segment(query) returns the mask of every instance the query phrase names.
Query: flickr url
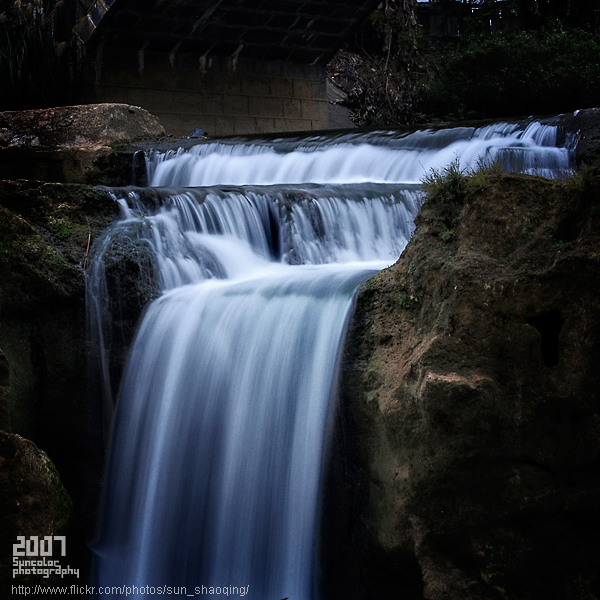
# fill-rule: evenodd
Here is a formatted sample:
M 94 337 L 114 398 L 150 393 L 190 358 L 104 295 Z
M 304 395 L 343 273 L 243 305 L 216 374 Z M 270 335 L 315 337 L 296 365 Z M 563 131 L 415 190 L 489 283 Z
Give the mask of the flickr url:
M 72 584 L 68 586 L 49 586 L 37 585 L 33 586 L 19 585 L 12 585 L 12 595 L 45 595 L 52 596 L 69 595 L 104 596 L 118 596 L 122 597 L 135 596 L 168 596 L 173 595 L 190 597 L 207 596 L 245 597 L 249 592 L 249 586 L 197 586 L 192 589 L 183 586 L 94 586 Z

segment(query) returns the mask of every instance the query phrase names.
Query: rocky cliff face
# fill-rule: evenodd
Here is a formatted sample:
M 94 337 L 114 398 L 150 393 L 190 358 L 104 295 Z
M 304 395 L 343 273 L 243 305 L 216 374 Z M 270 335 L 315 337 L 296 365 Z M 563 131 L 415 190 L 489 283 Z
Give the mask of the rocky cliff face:
M 326 527 L 325 572 L 329 574 L 331 597 L 387 599 L 587 599 L 600 597 L 600 393 L 600 179 L 589 172 L 565 183 L 515 175 L 487 176 L 472 184 L 451 176 L 433 189 L 418 218 L 416 234 L 398 262 L 369 281 L 358 298 L 341 369 L 341 394 L 324 522 Z
M 89 376 L 86 328 L 85 273 L 90 266 L 88 251 L 118 214 L 118 208 L 107 190 L 80 183 L 129 183 L 132 172 L 131 153 L 121 160 L 114 145 L 164 134 L 156 119 L 141 109 L 122 105 L 92 105 L 0 114 L 0 484 L 3 506 L 0 519 L 0 537 L 7 550 L 17 541 L 16 536 L 67 535 L 67 564 L 85 570 L 89 552 L 82 542 L 92 536 L 100 494 L 105 436 L 96 390 Z M 52 583 L 51 578 L 22 576 L 12 579 L 9 551 L 0 560 L 0 581 L 18 584 Z M 130 335 L 143 303 L 132 290 L 124 302 L 124 311 L 137 311 L 124 326 Z M 107 277 L 116 285 L 131 274 L 125 272 L 132 262 L 116 261 L 107 267 Z M 127 341 L 114 340 L 114 355 L 122 360 Z
M 91 366 L 93 353 L 86 328 L 86 272 L 95 267 L 90 249 L 102 239 L 102 233 L 119 215 L 118 207 L 107 190 L 86 185 L 47 183 L 31 181 L 0 181 L 0 492 L 10 510 L 0 513 L 0 536 L 7 548 L 16 542 L 16 535 L 63 535 L 68 520 L 69 557 L 64 562 L 85 570 L 88 551 L 82 541 L 92 539 L 97 519 L 110 415 L 103 404 L 100 385 Z M 112 314 L 109 346 L 116 385 L 140 314 L 154 288 L 141 275 L 143 258 L 129 248 L 119 246 L 117 238 L 104 265 L 108 289 L 122 291 L 107 299 L 106 310 Z M 54 511 L 63 517 L 63 531 L 33 527 Z M 63 483 L 73 501 L 74 510 L 64 513 L 67 503 L 60 501 Z M 25 447 L 31 458 L 27 464 L 12 457 Z M 50 483 L 33 485 L 37 472 L 44 481 L 50 469 L 54 475 Z M 7 562 L 0 560 L 0 582 L 10 570 Z M 17 584 L 49 583 L 19 576 Z
M 3 542 L 8 549 L 16 542 L 16 535 L 63 535 L 68 520 L 68 563 L 84 568 L 86 552 L 81 540 L 91 534 L 100 491 L 104 443 L 98 407 L 89 401 L 93 394 L 88 382 L 84 269 L 88 242 L 93 243 L 102 231 L 118 214 L 115 204 L 106 191 L 83 185 L 0 181 L 0 431 L 0 440 L 9 440 L 1 447 L 0 466 L 8 474 L 0 481 L 7 508 L 0 519 Z M 47 514 L 62 513 L 68 504 L 60 500 L 63 483 L 75 504 L 75 510 L 63 515 L 63 533 L 49 527 L 35 529 Z M 37 473 L 44 481 L 51 470 L 54 478 L 47 484 L 33 484 Z M 21 584 L 45 582 L 19 576 L 12 583 Z M 9 551 L 0 562 L 0 571 L 8 572 Z M 23 447 L 32 459 L 25 464 L 19 456 Z

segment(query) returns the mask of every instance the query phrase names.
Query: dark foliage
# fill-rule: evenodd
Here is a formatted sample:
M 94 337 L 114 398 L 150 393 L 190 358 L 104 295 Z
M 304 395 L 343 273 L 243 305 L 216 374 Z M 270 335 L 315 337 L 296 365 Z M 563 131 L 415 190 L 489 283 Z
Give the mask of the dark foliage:
M 577 28 L 566 29 L 557 25 L 553 30 L 525 31 L 514 33 L 475 34 L 442 43 L 428 56 L 430 79 L 423 88 L 419 98 L 421 110 L 432 118 L 447 119 L 463 119 L 566 112 L 600 105 L 600 34 Z
M 68 3 L 54 0 L 2 0 L 0 4 L 0 110 L 16 110 L 47 107 L 68 103 L 70 99 L 70 81 L 71 77 L 69 55 L 70 31 L 66 32 L 65 28 Z
M 429 11 L 447 20 L 447 25 L 428 29 L 434 21 L 425 19 L 415 3 L 387 0 L 373 15 L 357 34 L 351 44 L 332 61 L 329 71 L 330 78 L 348 95 L 346 103 L 354 111 L 353 119 L 358 126 L 389 126 L 439 120 L 459 120 L 562 113 L 600 105 L 600 4 L 586 0 L 546 1 L 538 0 L 440 0 L 430 5 Z M 454 32 L 451 37 L 438 37 L 440 31 Z

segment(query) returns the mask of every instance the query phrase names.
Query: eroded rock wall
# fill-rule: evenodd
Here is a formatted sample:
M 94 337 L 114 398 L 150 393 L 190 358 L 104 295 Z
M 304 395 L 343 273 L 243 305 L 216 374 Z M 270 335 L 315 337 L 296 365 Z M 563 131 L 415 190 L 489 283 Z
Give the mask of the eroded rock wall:
M 75 500 L 81 524 L 91 525 L 99 491 L 102 462 L 102 442 L 97 408 L 91 404 L 87 376 L 86 318 L 84 269 L 87 249 L 118 214 L 115 203 L 106 191 L 82 185 L 48 184 L 22 181 L 0 183 L 0 430 L 31 439 L 50 456 L 59 470 L 63 482 Z
M 491 176 L 474 195 L 426 201 L 418 217 L 416 234 L 398 262 L 369 281 L 359 295 L 341 367 L 341 395 L 325 506 L 325 577 L 332 598 L 457 600 L 496 599 L 559 600 L 600 597 L 600 374 L 600 180 L 589 173 L 567 183 L 516 175 Z
M 8 435 L 18 435 L 33 441 L 41 453 L 55 464 L 74 505 L 71 522 L 78 524 L 79 532 L 72 540 L 90 539 L 94 533 L 108 431 L 97 382 L 90 374 L 90 351 L 86 329 L 85 276 L 93 259 L 90 251 L 105 230 L 118 216 L 120 211 L 108 191 L 90 185 L 132 183 L 135 150 L 118 152 L 124 143 L 157 138 L 165 133 L 155 116 L 138 107 L 119 104 L 102 104 L 0 113 L 0 429 Z M 131 291 L 118 308 L 135 313 L 122 327 L 130 338 L 144 301 Z M 127 269 L 135 258 L 106 267 L 110 282 L 129 290 Z M 0 521 L 7 546 L 15 542 L 13 533 L 43 535 L 32 530 L 6 529 L 4 513 Z M 114 357 L 122 362 L 129 339 L 111 340 Z M 6 495 L 17 500 L 22 492 L 7 479 Z M 123 315 L 115 310 L 116 328 Z M 20 503 L 24 519 L 27 505 Z
M 165 134 L 156 118 L 139 108 L 122 105 L 93 105 L 32 111 L 0 113 L 0 481 L 2 504 L 0 515 L 0 538 L 7 551 L 0 561 L 0 579 L 2 586 L 65 583 L 66 579 L 20 574 L 13 579 L 10 550 L 17 537 L 66 535 L 67 555 L 62 564 L 80 569 L 80 578 L 72 578 L 74 583 L 86 583 L 91 554 L 85 543 L 93 538 L 98 515 L 109 420 L 98 389 L 98 381 L 90 375 L 91 354 L 86 329 L 86 274 L 94 265 L 91 249 L 120 212 L 109 191 L 88 184 L 131 184 L 134 151 L 118 153 L 115 145 Z M 112 353 L 121 368 L 136 321 L 146 299 L 137 293 L 135 255 L 108 264 L 105 271 L 110 283 L 126 290 L 114 311 L 115 330 L 125 330 L 120 339 L 111 339 Z

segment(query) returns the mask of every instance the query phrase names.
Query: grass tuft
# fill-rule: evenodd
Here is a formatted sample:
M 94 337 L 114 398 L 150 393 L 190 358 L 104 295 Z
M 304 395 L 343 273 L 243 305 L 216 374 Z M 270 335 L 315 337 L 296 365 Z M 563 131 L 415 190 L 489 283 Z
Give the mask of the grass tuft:
M 475 169 L 463 169 L 458 158 L 451 162 L 448 166 L 441 170 L 432 169 L 422 178 L 421 183 L 429 201 L 436 201 L 444 203 L 455 203 L 462 204 L 477 193 L 487 188 L 490 184 L 491 178 L 504 174 L 504 166 L 502 160 L 479 157 Z

